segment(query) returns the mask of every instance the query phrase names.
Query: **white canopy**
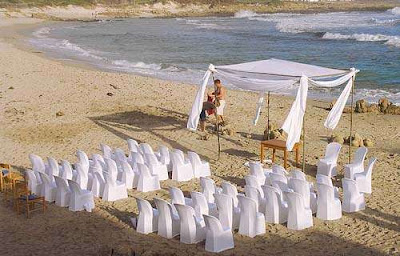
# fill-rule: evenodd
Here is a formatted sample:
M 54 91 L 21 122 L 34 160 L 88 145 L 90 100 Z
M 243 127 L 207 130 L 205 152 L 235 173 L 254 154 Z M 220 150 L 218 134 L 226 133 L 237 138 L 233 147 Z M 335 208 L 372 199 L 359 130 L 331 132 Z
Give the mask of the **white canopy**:
M 358 71 L 354 69 L 344 70 L 334 69 L 277 59 L 264 60 L 231 65 L 217 66 L 210 65 L 203 78 L 202 84 L 198 91 L 188 119 L 187 128 L 196 131 L 199 120 L 199 116 L 202 110 L 202 105 L 207 84 L 212 73 L 218 74 L 222 79 L 227 81 L 233 86 L 241 89 L 260 92 L 260 98 L 257 104 L 257 111 L 254 123 L 256 123 L 263 103 L 263 97 L 262 93 L 269 92 L 282 92 L 293 87 L 297 84 L 299 85 L 296 99 L 282 127 L 288 133 L 287 146 L 288 150 L 292 150 L 294 144 L 300 140 L 301 129 L 306 106 L 306 102 L 309 83 L 313 86 L 322 87 L 334 87 L 342 84 L 348 82 L 346 86 L 335 105 L 329 114 L 325 124 L 327 128 L 334 129 L 339 120 L 351 90 L 353 78 Z

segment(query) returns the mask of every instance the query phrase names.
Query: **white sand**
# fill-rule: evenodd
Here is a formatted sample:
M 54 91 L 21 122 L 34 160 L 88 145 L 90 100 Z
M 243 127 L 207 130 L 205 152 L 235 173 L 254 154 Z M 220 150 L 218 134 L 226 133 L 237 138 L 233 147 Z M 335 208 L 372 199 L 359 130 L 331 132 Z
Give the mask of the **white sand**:
M 201 141 L 198 134 L 185 130 L 187 116 L 196 87 L 127 74 L 96 71 L 44 58 L 42 53 L 35 53 L 28 49 L 21 50 L 13 45 L 19 38 L 15 27 L 0 28 L 0 127 L 0 162 L 10 162 L 16 171 L 31 167 L 27 154 L 34 153 L 44 157 L 51 156 L 59 160 L 64 159 L 76 162 L 75 151 L 81 149 L 90 154 L 99 152 L 99 143 L 104 143 L 127 150 L 125 139 L 130 138 L 149 143 L 154 147 L 161 144 L 184 150 L 194 150 L 211 163 L 213 177 L 218 184 L 224 180 L 231 182 L 242 192 L 247 169 L 243 165 L 245 161 L 259 158 L 259 143 L 256 139 L 261 136 L 266 118 L 264 113 L 257 128 L 250 125 L 254 113 L 256 94 L 229 90 L 226 117 L 238 133 L 234 136 L 221 137 L 222 152 L 220 161 L 216 161 L 216 137 L 212 136 L 208 141 Z M 377 157 L 378 161 L 373 174 L 373 194 L 367 197 L 367 207 L 364 212 L 345 214 L 339 221 L 325 222 L 315 218 L 313 227 L 303 231 L 290 231 L 283 225 L 267 225 L 267 234 L 253 239 L 235 234 L 235 249 L 222 253 L 227 255 L 374 255 L 399 254 L 400 228 L 399 184 L 400 120 L 398 116 L 368 113 L 355 115 L 355 130 L 363 136 L 373 138 L 376 147 L 369 149 L 369 156 Z M 51 204 L 46 214 L 36 213 L 28 220 L 23 216 L 17 216 L 13 210 L 4 203 L 0 206 L 1 232 L 0 255 L 110 255 L 112 247 L 117 253 L 126 254 L 134 251 L 142 255 L 205 255 L 204 242 L 197 245 L 183 245 L 176 239 L 167 240 L 153 234 L 147 236 L 139 234 L 131 227 L 129 218 L 137 213 L 136 201 L 132 197 L 139 196 L 151 200 L 154 196 L 168 198 L 168 186 L 177 186 L 187 193 L 193 190 L 199 190 L 199 180 L 179 183 L 172 181 L 162 182 L 162 190 L 151 193 L 140 193 L 135 190 L 129 191 L 129 198 L 112 203 L 96 200 L 96 208 L 93 213 L 82 212 L 74 213 Z M 317 158 L 323 156 L 328 134 L 322 124 L 328 112 L 324 108 L 329 104 L 322 102 L 309 100 L 306 119 L 307 141 L 307 173 L 309 180 L 315 180 Z M 272 102 L 271 118 L 281 125 L 293 99 L 274 96 Z M 339 161 L 339 175 L 335 184 L 341 187 L 342 167 L 347 161 L 347 147 L 343 147 Z M 337 130 L 340 134 L 348 135 L 349 115 L 344 114 Z M 16 24 L 22 22 L 17 19 L 1 20 L 0 24 Z M 254 134 L 252 139 L 243 137 L 242 134 Z M 64 112 L 65 116 L 55 117 L 58 111 Z M 106 96 L 108 92 L 114 93 L 112 97 Z M 109 84 L 116 85 L 120 89 L 115 89 Z

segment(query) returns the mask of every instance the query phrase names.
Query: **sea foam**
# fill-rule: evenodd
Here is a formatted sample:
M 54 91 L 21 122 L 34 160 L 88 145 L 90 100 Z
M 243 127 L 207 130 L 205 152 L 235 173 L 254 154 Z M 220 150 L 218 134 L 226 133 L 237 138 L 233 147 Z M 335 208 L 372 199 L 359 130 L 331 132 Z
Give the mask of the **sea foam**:
M 385 42 L 385 44 L 390 45 L 397 47 L 400 47 L 400 37 L 398 36 L 391 36 L 379 34 L 353 34 L 349 35 L 337 33 L 332 33 L 328 32 L 323 35 L 322 39 L 339 40 L 354 40 L 364 42 Z

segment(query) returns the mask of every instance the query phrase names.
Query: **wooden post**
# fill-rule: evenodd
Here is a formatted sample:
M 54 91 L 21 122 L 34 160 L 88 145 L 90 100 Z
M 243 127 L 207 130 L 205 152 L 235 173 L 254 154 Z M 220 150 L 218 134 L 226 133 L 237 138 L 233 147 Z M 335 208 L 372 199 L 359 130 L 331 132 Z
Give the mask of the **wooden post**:
M 215 108 L 216 127 L 217 129 L 217 133 L 218 149 L 218 156 L 217 160 L 221 159 L 220 158 L 221 147 L 220 146 L 220 142 L 219 125 L 219 117 L 217 113 L 217 111 Z M 214 102 L 216 103 L 218 99 L 217 98 L 217 89 L 214 83 L 214 94 L 215 98 Z M 214 76 L 214 72 L 212 72 L 213 84 L 215 80 Z
M 351 156 L 352 146 L 352 142 L 353 124 L 353 110 L 354 94 L 354 90 L 355 76 L 353 76 L 352 79 L 351 99 L 351 103 L 350 122 L 350 128 L 349 145 L 349 164 L 351 161 Z
M 305 114 L 304 112 L 303 121 L 302 127 L 303 139 L 303 150 L 302 165 L 302 170 L 304 174 L 305 170 Z
M 268 117 L 267 122 L 267 140 L 271 139 L 270 138 L 270 129 L 269 131 L 270 123 L 270 92 L 268 92 L 267 101 L 267 113 Z

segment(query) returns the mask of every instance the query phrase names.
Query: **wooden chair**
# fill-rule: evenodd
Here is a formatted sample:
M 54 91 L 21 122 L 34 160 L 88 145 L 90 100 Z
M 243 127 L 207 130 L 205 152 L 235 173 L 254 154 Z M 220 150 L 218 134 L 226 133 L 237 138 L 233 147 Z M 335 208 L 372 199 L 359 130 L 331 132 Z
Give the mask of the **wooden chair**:
M 27 217 L 28 218 L 30 218 L 30 213 L 34 211 L 42 209 L 44 214 L 47 207 L 46 202 L 44 197 L 33 194 L 29 191 L 27 182 L 25 181 L 15 181 L 14 188 L 14 201 L 16 205 L 16 208 L 17 214 L 20 214 L 22 209 L 25 209 Z M 42 207 L 34 209 L 36 204 L 38 204 L 42 206 Z
M 4 193 L 4 198 L 3 196 L 4 201 L 12 201 L 14 198 L 14 190 L 15 182 L 23 180 L 23 178 L 19 173 L 13 172 L 10 171 L 7 175 L 3 177 L 3 188 L 2 192 Z
M 6 164 L 0 163 L 0 191 L 3 191 L 4 188 L 5 178 L 6 177 L 10 174 L 11 170 L 11 166 L 8 164 Z

